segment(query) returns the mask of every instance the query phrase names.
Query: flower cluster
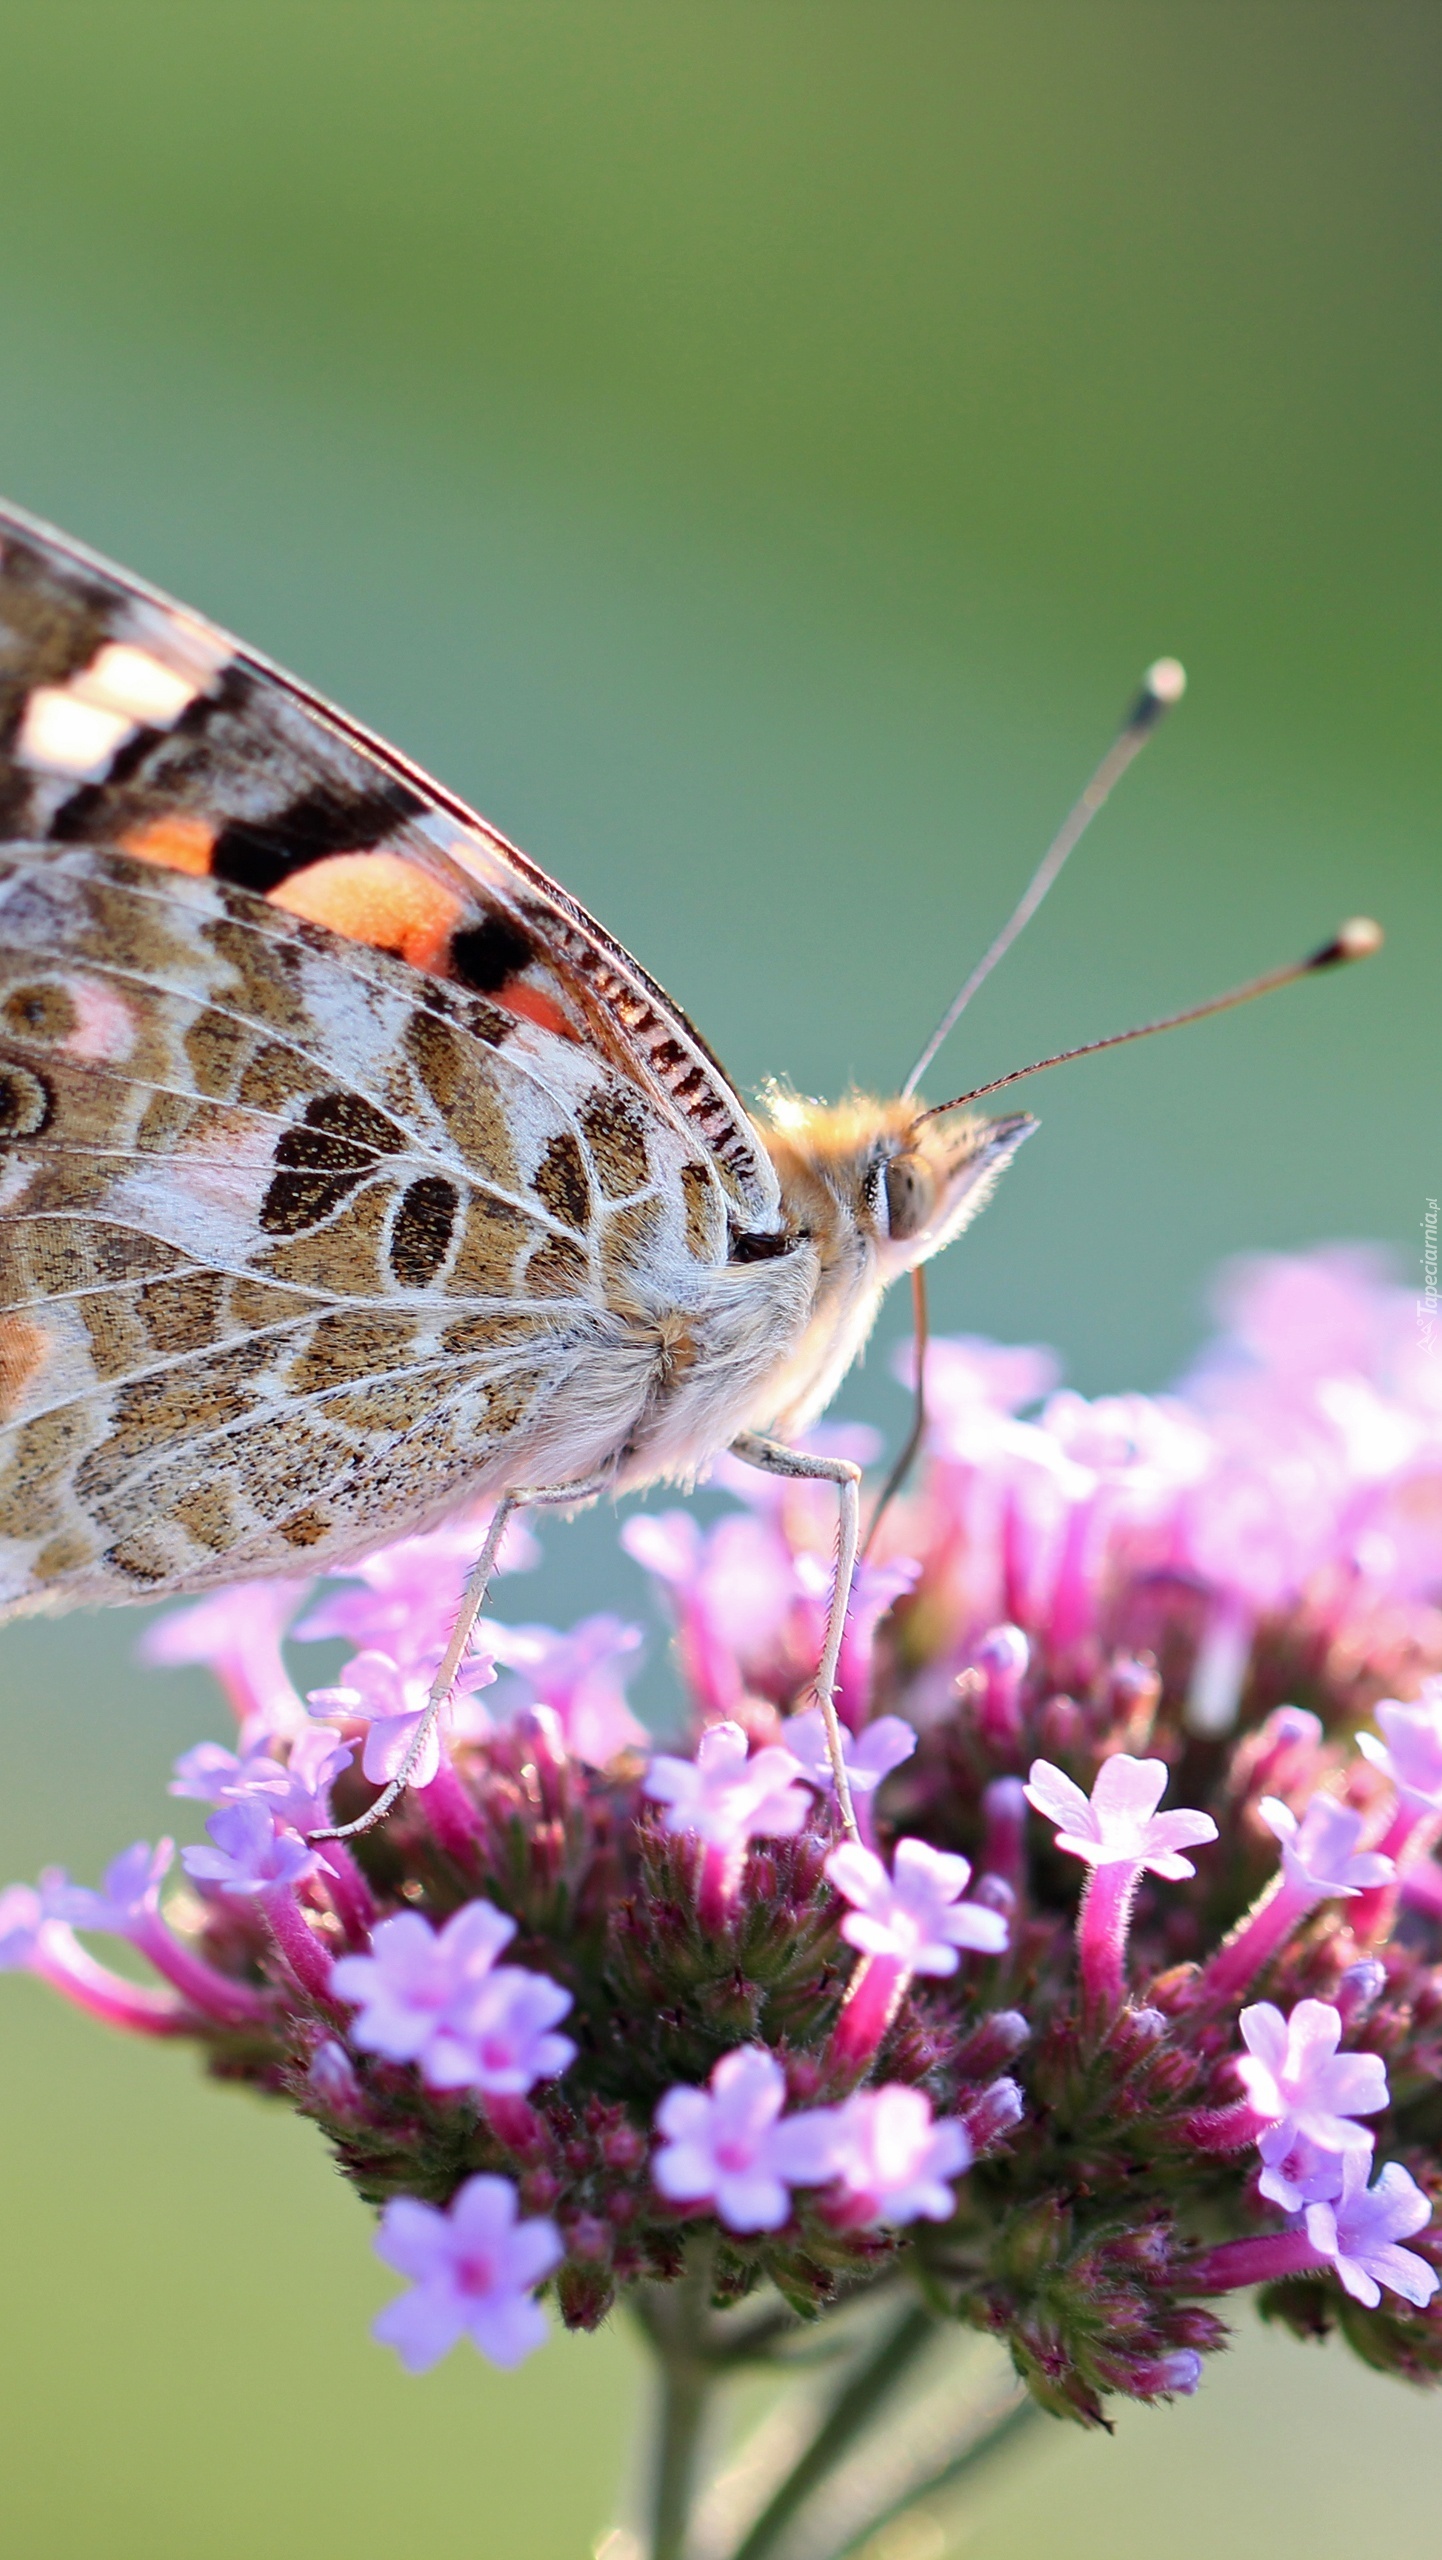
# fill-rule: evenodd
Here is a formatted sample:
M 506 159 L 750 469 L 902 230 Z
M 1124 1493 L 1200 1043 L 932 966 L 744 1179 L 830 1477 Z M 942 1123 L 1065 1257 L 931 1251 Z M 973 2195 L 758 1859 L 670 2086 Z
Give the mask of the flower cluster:
M 390 1547 L 317 1592 L 271 1582 L 182 1609 L 151 1632 L 150 1659 L 210 1664 L 238 1727 L 178 1762 L 173 1793 L 207 1808 L 200 1845 L 131 1848 L 92 1891 L 53 1871 L 0 1897 L 0 1955 L 111 2024 L 200 2044 L 213 2067 L 310 2115 L 380 2222 L 379 2253 L 412 2287 L 382 2313 L 377 2333 L 417 2370 L 463 2337 L 507 2365 L 538 2343 L 548 2291 L 571 2326 L 594 2326 L 621 2292 L 653 2300 L 698 2264 L 721 2306 L 765 2288 L 792 2322 L 917 2276 L 930 2304 L 1001 2338 L 1044 2407 L 1095 2423 L 1108 2396 L 1187 2392 L 1225 2333 L 1211 2302 L 1246 2285 L 1307 2336 L 1338 2328 L 1372 2364 L 1422 2381 L 1442 2375 L 1442 1862 L 1442 1377 L 1418 1349 L 1409 1304 L 1362 1255 L 1333 1252 L 1234 1273 L 1221 1337 L 1169 1398 L 1060 1393 L 1045 1355 L 960 1340 L 931 1346 L 926 1455 L 916 1486 L 887 1512 L 855 1590 L 837 1690 L 857 1829 L 844 1830 L 813 1680 L 830 1587 L 835 1498 L 826 1485 L 716 1470 L 739 1504 L 707 1527 L 681 1510 L 634 1513 L 621 1541 L 651 1577 L 673 1630 L 686 1725 L 655 1749 L 625 1696 L 641 1635 L 609 1615 L 564 1632 L 483 1619 L 436 1746 L 386 1823 L 348 1843 L 312 1836 L 364 1810 L 409 1748 L 479 1533 L 474 1520 Z M 330 1682 L 306 1684 L 306 1646 L 338 1639 L 351 1650 Z M 124 1938 L 156 1978 L 111 1970 L 84 1939 Z M 868 1459 L 866 1435 L 830 1429 L 823 1445 Z M 509 1570 L 530 1560 L 524 1531 L 502 1549 Z

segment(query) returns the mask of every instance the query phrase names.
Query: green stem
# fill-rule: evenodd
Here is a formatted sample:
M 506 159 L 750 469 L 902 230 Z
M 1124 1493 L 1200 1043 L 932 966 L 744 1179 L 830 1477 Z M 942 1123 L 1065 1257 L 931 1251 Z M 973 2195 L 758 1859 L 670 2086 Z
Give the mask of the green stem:
M 650 2518 L 650 2560 L 685 2560 L 696 2477 L 716 2376 L 714 2360 L 709 2353 L 709 2315 L 714 2243 L 709 2237 L 693 2243 L 685 2273 L 674 2286 L 645 2288 L 633 2298 L 633 2307 L 656 2358 L 658 2402 Z
M 660 2366 L 660 2412 L 651 2522 L 651 2560 L 685 2560 L 695 2478 L 711 2390 L 711 2377 L 704 2366 L 690 2357 L 675 2353 L 666 2355 Z
M 868 2422 L 934 2336 L 938 2323 L 924 2306 L 909 2303 L 840 2389 L 815 2437 L 776 2490 L 733 2555 L 733 2560 L 768 2560 L 798 2510 L 844 2456 L 861 2427 Z
M 868 2517 L 836 2552 L 833 2560 L 848 2560 L 893 2522 L 925 2500 L 953 2488 L 960 2479 L 1045 2414 L 1029 2394 L 1000 2413 L 951 2460 L 926 2479 L 908 2488 L 903 2495 Z

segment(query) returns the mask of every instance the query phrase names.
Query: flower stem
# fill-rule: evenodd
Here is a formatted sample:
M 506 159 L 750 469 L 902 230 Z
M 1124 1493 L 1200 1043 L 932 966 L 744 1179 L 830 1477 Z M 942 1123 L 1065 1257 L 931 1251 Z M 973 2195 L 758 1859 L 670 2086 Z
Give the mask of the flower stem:
M 635 2311 L 656 2358 L 658 2393 L 654 2467 L 650 2500 L 649 2560 L 685 2560 L 698 2470 L 718 2374 L 714 2358 L 708 2353 L 714 2240 L 703 2235 L 691 2245 L 686 2271 L 678 2283 L 664 2288 L 645 2288 L 633 2299 Z
M 1085 1887 L 1078 1923 L 1078 1947 L 1084 2009 L 1091 2024 L 1099 2024 L 1121 2007 L 1125 1994 L 1125 1958 L 1131 1909 L 1140 1872 L 1139 1863 L 1116 1861 L 1092 1867 Z
M 877 2343 L 840 2388 L 812 2441 L 776 2489 L 734 2553 L 733 2560 L 766 2560 L 783 2538 L 795 2514 L 849 2450 L 858 2431 L 870 2421 L 936 2333 L 937 2322 L 933 2314 L 921 2304 L 910 2303 L 886 2327 Z
M 694 2487 L 713 2378 L 702 2363 L 681 2354 L 670 2353 L 661 2361 L 659 2429 L 651 2514 L 650 2560 L 683 2560 L 688 2538 Z
M 835 2560 L 846 2560 L 927 2499 L 953 2489 L 961 2479 L 1046 2414 L 1028 2393 L 988 2416 L 953 2457 L 923 2479 L 910 2483 L 902 2495 L 866 2517 L 835 2554 Z
M 1324 1896 L 1320 1893 L 1281 1878 L 1268 1888 L 1207 1966 L 1197 1987 L 1198 1996 L 1212 2001 L 1237 1999 Z

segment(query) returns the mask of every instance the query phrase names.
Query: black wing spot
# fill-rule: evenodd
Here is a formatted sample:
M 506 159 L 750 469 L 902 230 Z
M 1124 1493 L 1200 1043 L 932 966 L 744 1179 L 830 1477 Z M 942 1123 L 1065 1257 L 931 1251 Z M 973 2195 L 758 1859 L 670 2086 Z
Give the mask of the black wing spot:
M 332 854 L 367 850 L 424 810 L 426 804 L 404 785 L 390 782 L 366 793 L 344 793 L 319 787 L 270 816 L 232 819 L 217 835 L 211 857 L 211 871 L 220 878 L 263 896 L 296 872 Z
M 304 1120 L 309 1127 L 376 1152 L 387 1153 L 400 1151 L 404 1144 L 403 1134 L 390 1119 L 362 1097 L 350 1092 L 335 1091 L 315 1097 L 307 1106 Z
M 25 1139 L 41 1134 L 49 1122 L 53 1107 L 53 1097 L 43 1078 L 27 1068 L 8 1063 L 0 1067 L 0 1140 Z
M 591 1217 L 590 1188 L 578 1141 L 569 1130 L 551 1138 L 534 1178 L 536 1191 L 553 1216 L 579 1234 L 587 1233 Z
M 452 938 L 449 955 L 450 966 L 463 985 L 482 995 L 497 992 L 509 978 L 523 970 L 534 956 L 534 947 L 528 936 L 506 917 L 497 914 L 476 925 L 466 927 Z
M 447 1257 L 460 1204 L 458 1189 L 441 1176 L 425 1176 L 410 1184 L 401 1201 L 391 1237 L 389 1256 L 392 1271 L 403 1286 L 421 1288 L 433 1281 Z
M 47 831 L 47 839 L 59 842 L 101 841 L 116 833 L 117 794 L 140 772 L 152 751 L 168 733 L 143 726 L 116 750 L 102 779 L 79 787 L 55 811 Z
M 269 1185 L 261 1207 L 259 1223 L 265 1234 L 287 1236 L 300 1234 L 330 1215 L 339 1206 L 361 1178 L 361 1170 L 337 1171 L 310 1171 L 287 1168 L 277 1172 Z

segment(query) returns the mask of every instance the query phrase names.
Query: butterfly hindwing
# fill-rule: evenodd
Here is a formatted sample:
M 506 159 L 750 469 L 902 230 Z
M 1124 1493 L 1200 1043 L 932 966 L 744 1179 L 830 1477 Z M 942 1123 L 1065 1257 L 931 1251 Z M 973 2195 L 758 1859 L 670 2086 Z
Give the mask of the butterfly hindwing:
M 218 877 L 54 834 L 0 848 L 0 1607 L 144 1596 L 285 1565 L 321 1565 L 519 1472 L 566 1480 L 623 1443 L 654 1385 L 660 1337 L 646 1307 L 686 1302 L 688 1278 L 726 1258 L 728 1199 L 695 1139 L 592 1046 Z

